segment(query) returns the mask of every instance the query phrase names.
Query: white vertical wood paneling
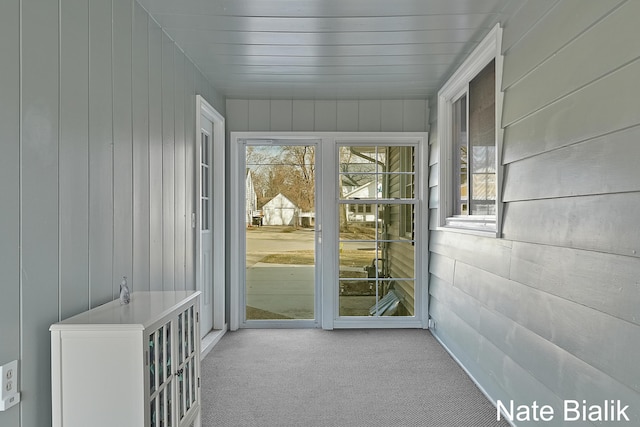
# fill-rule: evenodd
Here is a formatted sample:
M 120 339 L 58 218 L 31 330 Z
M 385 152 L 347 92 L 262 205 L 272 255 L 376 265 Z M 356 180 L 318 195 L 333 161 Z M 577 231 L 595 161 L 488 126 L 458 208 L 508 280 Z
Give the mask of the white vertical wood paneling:
M 249 119 L 250 131 L 265 131 L 269 130 L 270 126 L 270 100 L 249 100 Z
M 337 101 L 333 100 L 319 100 L 315 101 L 314 116 L 314 131 L 337 131 Z
M 113 14 L 112 46 L 113 58 L 113 169 L 114 207 L 113 290 L 113 298 L 119 297 L 119 285 L 124 275 L 133 285 L 133 184 L 132 129 L 132 100 L 131 96 L 132 86 L 132 0 L 113 0 L 112 10 Z
M 175 107 L 175 159 L 174 163 L 175 175 L 174 173 L 175 195 L 174 211 L 175 219 L 175 254 L 174 258 L 175 272 L 175 290 L 185 290 L 185 268 L 186 214 L 185 197 L 186 183 L 185 166 L 186 168 L 184 130 L 185 126 L 184 119 L 184 100 L 185 96 L 184 79 L 185 70 L 184 63 L 186 58 L 176 45 L 174 55 L 174 65 L 175 71 L 174 75 Z
M 87 21 L 89 10 L 86 0 L 73 0 L 61 3 L 60 16 L 60 115 L 59 169 L 60 255 L 60 318 L 63 319 L 89 308 L 89 259 L 88 255 L 89 239 L 89 115 L 88 94 L 89 80 L 89 38 Z
M 423 132 L 428 129 L 427 122 L 429 111 L 426 100 L 273 100 L 245 100 L 231 99 L 226 101 L 227 122 L 229 131 L 341 131 L 346 132 L 369 131 L 397 132 L 404 131 Z
M 112 14 L 111 2 L 92 0 L 89 4 L 89 180 L 89 246 L 90 300 L 91 307 L 102 304 L 112 299 L 114 291 L 112 278 L 113 242 L 113 145 L 112 95 Z
M 30 399 L 25 399 L 20 403 L 22 427 L 37 427 L 51 423 L 51 402 L 47 394 L 38 394 L 37 391 L 51 389 L 49 370 L 49 336 L 46 326 L 59 319 L 59 250 L 58 246 L 59 228 L 58 186 L 59 120 L 59 17 L 58 3 L 45 0 L 22 2 L 21 45 L 22 49 L 21 66 L 21 105 L 22 147 L 20 160 L 21 172 L 21 293 L 21 374 L 20 381 L 22 389 L 34 391 Z
M 149 76 L 148 80 L 149 90 L 148 98 L 149 114 L 149 220 L 150 238 L 149 246 L 150 260 L 150 290 L 163 290 L 163 158 L 162 102 L 162 32 L 159 26 L 149 17 L 148 24 L 149 66 L 148 72 Z
M 293 100 L 293 119 L 292 130 L 295 131 L 314 130 L 314 119 L 315 115 L 314 102 L 307 100 Z
M 195 67 L 192 62 L 187 59 L 185 62 L 184 83 L 184 106 L 185 154 L 185 213 L 186 217 L 185 234 L 185 288 L 189 290 L 195 290 L 195 230 L 191 225 L 191 215 L 196 212 L 195 177 L 195 138 L 199 137 L 199 130 L 195 129 L 196 124 L 195 81 Z
M 226 122 L 228 131 L 245 131 L 249 129 L 249 100 L 231 99 L 226 102 L 227 115 Z
M 204 97 L 208 97 L 208 90 L 206 86 L 205 79 L 201 71 L 200 70 L 196 70 L 196 75 L 195 79 L 196 85 L 196 89 L 197 93 Z
M 381 130 L 388 132 L 399 132 L 403 131 L 403 119 L 404 115 L 403 110 L 403 100 L 383 100 L 381 103 Z
M 162 223 L 163 255 L 162 272 L 163 290 L 174 290 L 175 278 L 174 258 L 175 254 L 175 214 L 174 210 L 175 196 L 175 122 L 175 109 L 174 76 L 174 43 L 163 31 L 162 36 L 162 205 L 163 219 Z
M 20 359 L 23 399 L 19 406 L 0 413 L 0 425 L 10 427 L 35 427 L 51 425 L 51 375 L 48 326 L 61 319 L 113 299 L 118 293 L 119 275 L 128 275 L 132 289 L 163 289 L 163 136 L 172 148 L 183 144 L 183 156 L 165 164 L 178 179 L 171 180 L 171 190 L 183 198 L 181 206 L 175 206 L 177 227 L 171 224 L 171 233 L 182 225 L 182 241 L 178 236 L 170 263 L 184 268 L 187 245 L 185 221 L 186 188 L 194 189 L 193 176 L 187 170 L 186 134 L 193 143 L 195 99 L 194 65 L 179 53 L 162 63 L 162 33 L 138 4 L 129 0 L 63 0 L 11 0 L 0 3 L 0 48 L 4 57 L 0 64 L 0 127 L 3 136 L 0 146 L 0 267 L 4 283 L 0 300 L 0 362 Z M 200 90 L 218 96 L 203 78 Z M 164 50 L 177 50 L 175 44 L 168 39 Z M 150 275 L 159 279 L 150 284 Z M 167 119 L 163 130 L 163 110 Z M 150 263 L 153 250 L 157 257 Z
M 270 100 L 270 131 L 292 131 L 292 100 Z
M 359 102 L 359 112 L 358 131 L 366 131 L 377 132 L 381 130 L 381 101 L 377 100 L 364 100 Z
M 359 107 L 358 101 L 350 101 L 348 100 L 342 101 L 338 100 L 337 103 L 337 131 L 342 131 L 346 132 L 351 131 L 358 131 L 358 125 L 359 115 L 358 111 Z
M 403 100 L 403 131 L 409 132 L 416 131 L 427 131 L 427 123 L 429 115 L 429 110 L 427 102 L 420 100 Z
M 2 129 L 2 143 L 0 143 L 0 199 L 2 203 L 0 214 L 0 268 L 3 277 L 2 296 L 0 300 L 0 334 L 4 343 L 0 346 L 0 360 L 5 361 L 20 359 L 20 188 L 19 184 L 20 180 L 20 0 L 8 0 L 0 3 L 0 51 L 4 57 L 0 64 L 0 129 Z M 0 412 L 0 424 L 9 427 L 19 427 L 19 410 L 8 411 Z
M 149 244 L 150 240 L 149 225 L 150 212 L 149 197 L 150 193 L 149 146 L 149 71 L 148 16 L 138 3 L 134 1 L 133 20 L 132 49 L 132 94 L 133 160 L 133 265 L 132 290 L 141 291 L 150 289 L 150 283 Z

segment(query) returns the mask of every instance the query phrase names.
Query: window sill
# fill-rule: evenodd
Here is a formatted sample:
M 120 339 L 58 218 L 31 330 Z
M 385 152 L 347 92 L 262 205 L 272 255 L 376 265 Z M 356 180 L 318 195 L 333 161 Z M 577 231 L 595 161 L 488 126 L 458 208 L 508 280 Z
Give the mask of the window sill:
M 444 225 L 438 228 L 440 230 L 457 232 L 478 235 L 488 237 L 497 237 L 496 228 L 496 221 L 495 216 L 475 216 L 473 217 L 452 217 L 446 218 Z

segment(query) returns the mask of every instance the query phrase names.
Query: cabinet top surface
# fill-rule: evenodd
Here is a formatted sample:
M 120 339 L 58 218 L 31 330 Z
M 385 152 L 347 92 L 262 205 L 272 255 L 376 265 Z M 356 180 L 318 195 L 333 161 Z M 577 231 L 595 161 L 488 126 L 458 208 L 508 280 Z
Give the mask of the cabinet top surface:
M 89 310 L 52 325 L 50 331 L 61 330 L 85 329 L 81 326 L 100 325 L 120 326 L 127 329 L 143 329 L 160 320 L 181 306 L 196 298 L 201 293 L 198 291 L 153 291 L 149 292 L 135 292 L 131 293 L 130 303 L 122 306 L 117 299 Z

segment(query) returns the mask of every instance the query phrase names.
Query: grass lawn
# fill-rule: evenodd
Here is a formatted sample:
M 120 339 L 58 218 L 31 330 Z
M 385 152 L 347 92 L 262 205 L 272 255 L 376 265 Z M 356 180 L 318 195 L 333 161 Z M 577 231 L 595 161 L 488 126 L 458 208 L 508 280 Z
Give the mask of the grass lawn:
M 284 252 L 271 254 L 260 260 L 260 262 L 265 263 L 300 265 L 313 265 L 315 262 L 315 251 L 311 250 L 302 250 L 298 251 Z M 343 250 L 340 254 L 340 264 L 346 266 L 363 267 L 370 264 L 375 256 L 375 251 L 371 250 Z

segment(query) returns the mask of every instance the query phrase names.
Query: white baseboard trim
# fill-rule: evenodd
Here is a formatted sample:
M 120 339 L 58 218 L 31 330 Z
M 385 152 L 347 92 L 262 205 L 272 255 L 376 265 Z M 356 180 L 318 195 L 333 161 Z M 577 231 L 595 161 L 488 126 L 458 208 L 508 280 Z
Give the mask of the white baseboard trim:
M 202 340 L 201 345 L 201 360 L 205 358 L 208 354 L 219 341 L 226 332 L 228 328 L 228 324 L 225 324 L 222 330 L 213 330 L 208 333 Z
M 471 373 L 469 370 L 460 360 L 439 337 L 431 331 L 429 331 L 431 334 L 445 350 L 463 370 L 488 400 L 497 408 L 497 403 L 495 399 L 491 396 L 488 393 L 485 389 L 477 380 Z M 506 417 L 502 417 L 513 427 L 517 427 L 515 423 Z

